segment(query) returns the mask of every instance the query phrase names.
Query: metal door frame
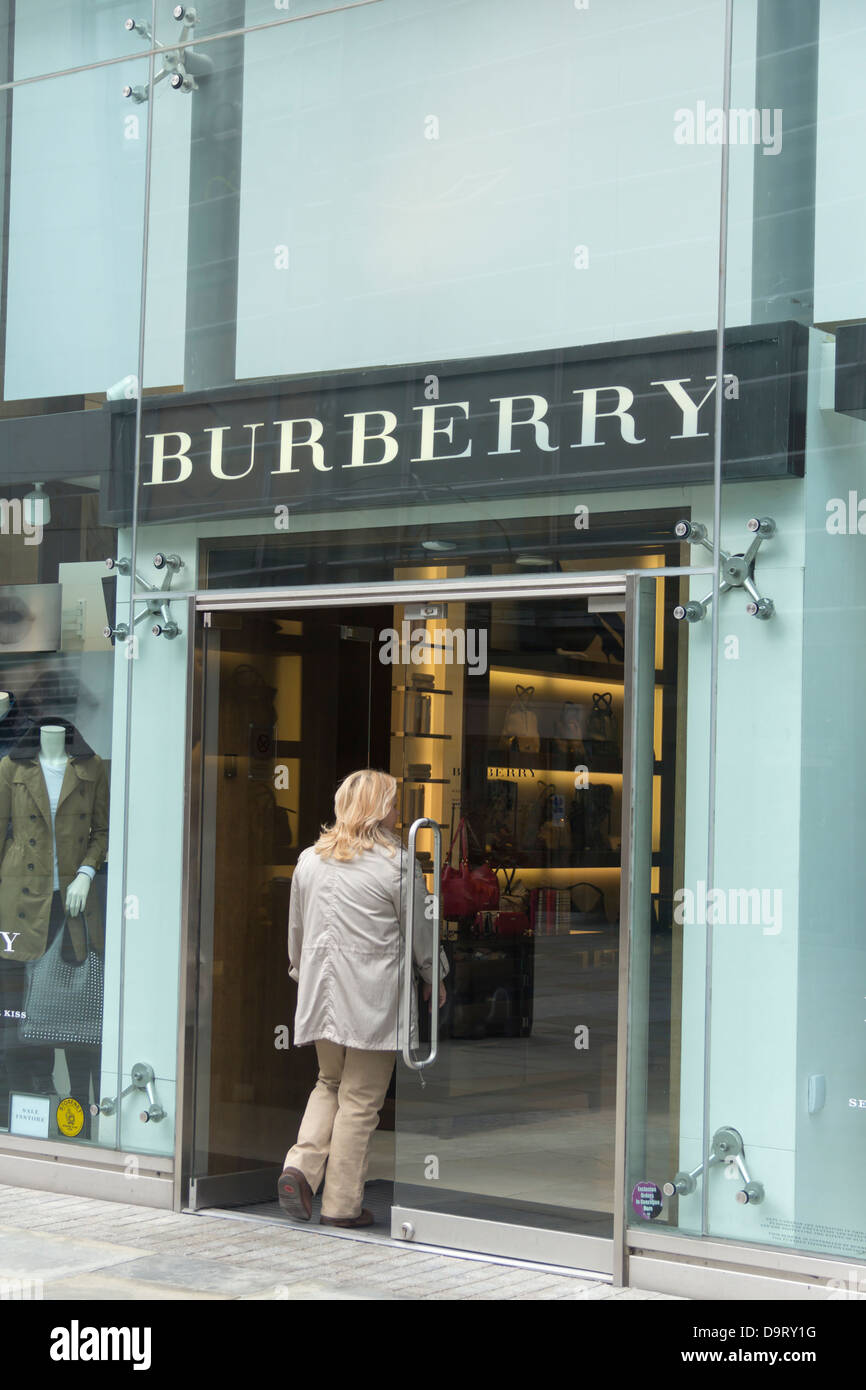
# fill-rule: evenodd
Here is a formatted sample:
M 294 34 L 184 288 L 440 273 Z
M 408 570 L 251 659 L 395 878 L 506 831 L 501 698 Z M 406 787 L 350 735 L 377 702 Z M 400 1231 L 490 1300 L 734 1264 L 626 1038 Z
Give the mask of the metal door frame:
M 289 611 L 324 607 L 337 611 L 369 604 L 567 597 L 625 598 L 625 629 L 621 897 L 614 1166 L 614 1233 L 610 1240 L 521 1225 L 480 1221 L 392 1206 L 392 1234 L 400 1235 L 405 1223 L 412 1225 L 416 1242 L 554 1264 L 622 1283 L 625 1257 L 625 1212 L 623 1184 L 626 1148 L 626 1086 L 628 1051 L 628 994 L 631 924 L 627 907 L 633 859 L 632 826 L 629 807 L 634 741 L 635 685 L 638 667 L 634 636 L 639 585 L 684 570 L 661 568 L 651 570 L 386 582 L 374 584 L 199 592 L 190 606 L 203 620 L 195 623 L 191 655 L 194 672 L 189 728 L 192 742 L 188 861 L 179 1051 L 179 1121 L 176 1139 L 175 1192 L 177 1209 L 197 1210 L 232 1192 L 236 1201 L 254 1200 L 273 1179 L 269 1169 L 200 1178 L 194 1172 L 196 1066 L 199 1061 L 196 1012 L 201 965 L 197 954 L 201 927 L 200 887 L 204 822 L 202 738 L 204 731 L 206 673 L 203 668 L 205 633 L 211 612 Z

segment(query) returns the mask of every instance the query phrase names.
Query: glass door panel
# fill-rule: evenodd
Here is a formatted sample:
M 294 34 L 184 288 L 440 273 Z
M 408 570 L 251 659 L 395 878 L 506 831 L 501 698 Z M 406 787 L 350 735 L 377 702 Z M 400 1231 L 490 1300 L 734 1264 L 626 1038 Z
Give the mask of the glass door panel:
M 287 977 L 287 924 L 291 878 L 300 850 L 315 841 L 323 823 L 332 821 L 334 791 L 342 778 L 358 767 L 387 764 L 389 676 L 376 657 L 377 634 L 391 619 L 391 609 L 370 608 L 341 613 L 331 610 L 209 614 L 204 653 L 203 816 L 192 1205 L 235 1205 L 272 1200 L 277 1215 L 276 1180 L 317 1076 L 315 1048 L 292 1046 L 296 984 Z M 393 1125 L 393 1104 L 386 1106 Z
M 394 1236 L 610 1269 L 613 1230 L 624 727 L 626 718 L 625 600 L 564 597 L 453 604 L 425 619 L 418 606 L 399 615 L 406 638 L 394 668 L 393 710 L 408 710 L 412 733 L 392 744 L 392 770 L 402 777 L 404 823 L 426 816 L 440 824 L 445 854 L 456 833 L 453 864 L 458 862 L 462 820 L 472 869 L 487 864 L 498 882 L 499 903 L 482 901 L 474 911 L 447 889 L 440 893 L 441 941 L 448 963 L 436 1061 L 428 1067 L 430 1010 L 419 994 L 421 1035 L 415 1057 L 419 1070 L 398 1065 Z M 431 829 L 420 829 L 416 838 L 430 905 L 434 903 Z

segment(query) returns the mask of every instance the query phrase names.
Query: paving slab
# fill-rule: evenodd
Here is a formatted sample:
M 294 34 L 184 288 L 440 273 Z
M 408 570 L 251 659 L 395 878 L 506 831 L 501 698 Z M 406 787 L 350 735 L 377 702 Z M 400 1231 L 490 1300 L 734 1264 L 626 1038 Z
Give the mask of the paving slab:
M 274 1271 L 251 1268 L 229 1261 L 209 1261 L 198 1258 L 169 1255 L 140 1254 L 135 1260 L 117 1265 L 112 1275 L 132 1282 L 141 1281 L 147 1284 L 208 1293 L 220 1293 L 232 1297 L 261 1292 L 274 1282 Z M 287 1282 L 284 1273 L 278 1282 Z
M 69 1275 L 125 1262 L 141 1254 L 135 1247 L 88 1240 L 80 1236 L 66 1236 L 39 1231 L 33 1232 L 2 1226 L 0 1230 L 0 1279 L 28 1278 L 40 1279 L 45 1283 L 62 1275 Z
M 116 1279 L 101 1271 L 54 1281 L 46 1285 L 43 1296 L 46 1301 L 123 1302 L 139 1303 L 145 1301 L 227 1301 L 237 1296 L 228 1293 L 218 1293 L 186 1289 L 159 1284 L 149 1284 L 143 1280 L 131 1279 Z
M 241 1301 L 260 1301 L 264 1300 L 285 1301 L 337 1301 L 341 1300 L 370 1301 L 399 1301 L 396 1295 L 364 1287 L 331 1284 L 323 1281 L 307 1280 L 278 1286 L 271 1292 L 242 1296 Z

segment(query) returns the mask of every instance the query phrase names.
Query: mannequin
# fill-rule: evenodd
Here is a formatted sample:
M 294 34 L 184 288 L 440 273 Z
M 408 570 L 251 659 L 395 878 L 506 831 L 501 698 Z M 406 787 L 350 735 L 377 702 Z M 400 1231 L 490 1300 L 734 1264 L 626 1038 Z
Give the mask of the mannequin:
M 0 762 L 0 1034 L 0 1127 L 11 1091 L 51 1094 L 54 1088 L 55 1046 L 20 1045 L 17 1022 L 27 997 L 27 963 L 40 959 L 63 932 L 62 960 L 82 962 L 89 950 L 104 951 L 104 929 L 99 893 L 92 892 L 92 880 L 104 862 L 108 843 L 108 786 L 106 765 L 69 721 L 48 714 L 28 726 Z M 90 1134 L 89 1103 L 97 1094 L 100 1048 L 64 1044 L 71 1094 L 78 1099 L 86 1115 L 82 1139 Z
M 0 958 L 24 962 L 42 957 L 57 925 L 52 916 L 67 917 L 74 958 L 84 959 L 87 937 L 99 952 L 104 942 L 100 904 L 94 901 L 90 885 L 105 859 L 108 839 L 108 784 L 105 764 L 67 719 L 48 714 L 29 726 L 0 764 Z M 86 929 L 81 913 L 86 904 Z
M 63 726 L 47 724 L 40 729 L 40 753 L 39 760 L 49 795 L 52 817 L 52 830 L 54 825 L 54 818 L 69 759 L 65 750 L 66 730 Z M 79 916 L 85 906 L 95 872 L 91 867 L 81 867 L 67 889 L 65 904 L 67 913 L 73 917 Z M 54 858 L 54 889 L 58 890 L 59 882 L 56 848 Z

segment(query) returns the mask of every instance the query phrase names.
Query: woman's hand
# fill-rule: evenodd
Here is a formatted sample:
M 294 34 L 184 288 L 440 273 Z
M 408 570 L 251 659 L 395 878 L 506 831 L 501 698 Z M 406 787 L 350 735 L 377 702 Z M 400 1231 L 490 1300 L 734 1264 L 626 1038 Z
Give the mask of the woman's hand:
M 444 983 L 440 981 L 439 990 L 439 1007 L 443 1008 L 446 1001 L 446 993 Z M 423 996 L 424 1000 L 429 1000 L 432 992 L 432 988 L 431 984 L 425 982 L 423 986 Z

